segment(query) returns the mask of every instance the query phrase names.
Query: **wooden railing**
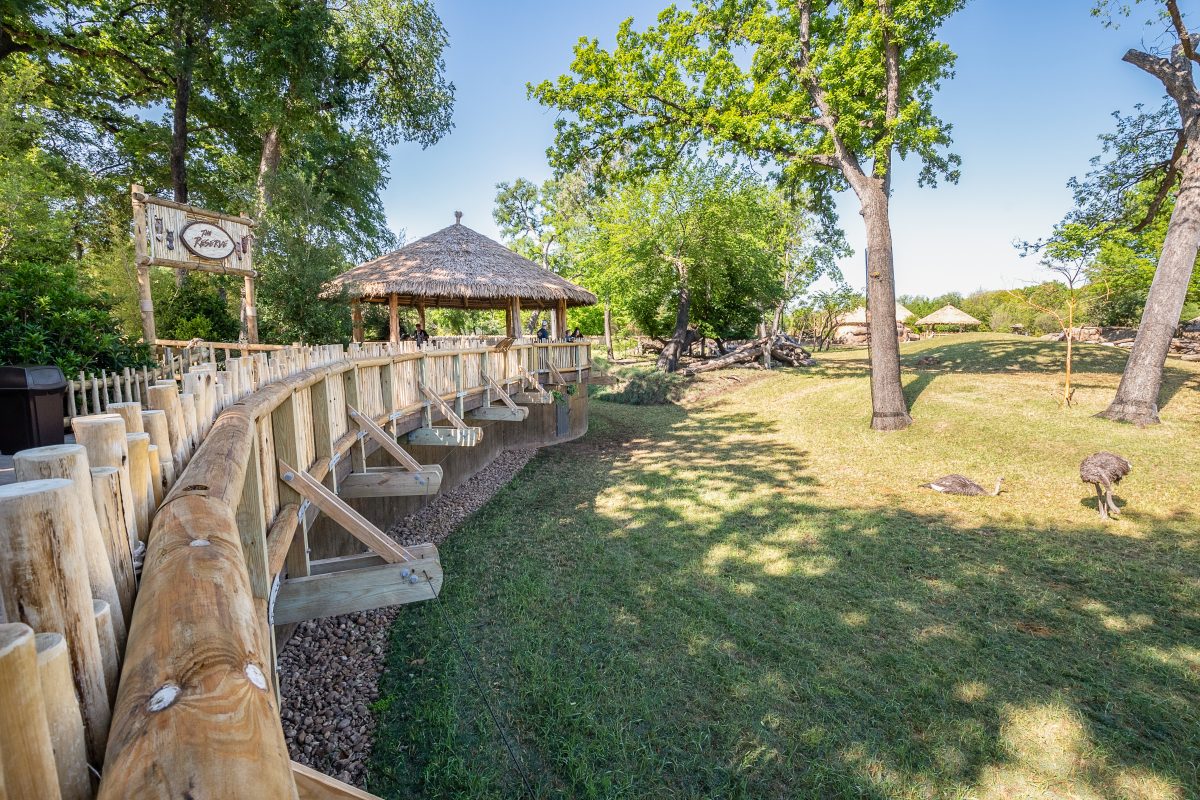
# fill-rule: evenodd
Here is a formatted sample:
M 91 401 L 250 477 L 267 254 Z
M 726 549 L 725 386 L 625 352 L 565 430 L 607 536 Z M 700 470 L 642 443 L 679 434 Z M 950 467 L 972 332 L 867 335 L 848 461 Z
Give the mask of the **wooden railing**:
M 432 544 L 400 549 L 336 498 L 340 480 L 377 476 L 365 466 L 372 435 L 397 452 L 396 437 L 461 447 L 479 440 L 469 418 L 522 420 L 515 401 L 545 402 L 540 382 L 583 381 L 591 361 L 587 343 L 416 350 L 412 345 L 287 347 L 223 360 L 194 362 L 178 378 L 143 386 L 144 411 L 137 402 L 110 403 L 107 414 L 80 416 L 72 421 L 78 444 L 25 451 L 14 458 L 18 482 L 0 490 L 0 635 L 0 797 L 87 798 L 98 788 L 100 798 L 158 797 L 291 798 L 347 795 L 348 787 L 290 763 L 278 714 L 274 625 L 339 611 L 336 603 L 284 591 L 335 574 L 362 582 L 394 567 L 412 582 L 373 586 L 384 602 L 406 602 L 404 592 L 430 597 L 440 588 L 440 567 Z M 321 509 L 382 556 L 310 561 L 307 534 Z M 396 458 L 413 464 L 412 484 L 441 475 L 400 450 Z M 337 562 L 384 564 L 355 571 Z M 134 577 L 145 547 L 140 582 Z

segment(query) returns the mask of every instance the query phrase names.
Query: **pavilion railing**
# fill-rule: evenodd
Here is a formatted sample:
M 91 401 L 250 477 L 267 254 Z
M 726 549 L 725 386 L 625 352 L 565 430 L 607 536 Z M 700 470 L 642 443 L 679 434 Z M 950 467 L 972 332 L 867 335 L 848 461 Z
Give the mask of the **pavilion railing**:
M 17 483 L 0 488 L 0 744 L 0 797 L 85 798 L 93 796 L 92 771 L 102 763 L 99 798 L 156 797 L 293 798 L 319 783 L 337 783 L 290 763 L 280 721 L 271 608 L 280 575 L 308 574 L 307 528 L 316 513 L 282 477 L 280 461 L 320 482 L 335 476 L 338 462 L 364 463 L 365 443 L 348 416 L 351 405 L 394 433 L 399 419 L 440 414 L 421 386 L 461 410 L 470 398 L 489 403 L 497 385 L 509 394 L 533 380 L 583 380 L 591 362 L 587 342 L 419 349 L 405 343 L 287 347 L 183 364 L 181 371 L 143 386 L 136 400 L 101 402 L 71 422 L 78 444 L 29 450 L 14 457 Z

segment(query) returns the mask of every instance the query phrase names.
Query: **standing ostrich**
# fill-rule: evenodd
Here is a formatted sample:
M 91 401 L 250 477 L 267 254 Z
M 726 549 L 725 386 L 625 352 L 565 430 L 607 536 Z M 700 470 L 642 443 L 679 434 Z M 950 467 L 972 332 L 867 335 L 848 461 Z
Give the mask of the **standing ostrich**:
M 1109 521 L 1110 515 L 1119 515 L 1120 512 L 1113 499 L 1113 486 L 1118 483 L 1131 472 L 1132 467 L 1129 461 L 1113 453 L 1102 451 L 1087 457 L 1080 465 L 1080 476 L 1083 482 L 1093 484 L 1096 490 L 1100 516 L 1103 521 Z
M 920 488 L 929 488 L 942 493 L 970 496 L 981 496 L 985 495 L 996 496 L 1000 493 L 1004 478 L 998 477 L 994 491 L 989 492 L 980 485 L 960 474 L 951 474 L 925 484 L 921 484 Z

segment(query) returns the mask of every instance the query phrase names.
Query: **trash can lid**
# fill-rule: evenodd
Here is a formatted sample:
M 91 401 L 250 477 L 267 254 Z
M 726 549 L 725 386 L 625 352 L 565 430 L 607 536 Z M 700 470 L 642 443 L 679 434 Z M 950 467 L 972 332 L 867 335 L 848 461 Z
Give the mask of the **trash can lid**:
M 63 374 L 57 366 L 49 365 L 8 365 L 0 367 L 0 390 L 7 389 L 26 389 L 55 390 L 64 388 L 66 384 Z

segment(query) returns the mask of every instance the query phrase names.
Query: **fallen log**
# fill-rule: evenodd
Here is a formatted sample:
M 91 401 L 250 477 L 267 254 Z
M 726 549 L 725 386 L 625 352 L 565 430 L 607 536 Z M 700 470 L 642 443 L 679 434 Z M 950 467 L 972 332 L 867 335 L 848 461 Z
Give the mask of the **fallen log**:
M 722 368 L 736 364 L 752 361 L 761 354 L 762 346 L 767 343 L 769 336 L 744 344 L 727 355 L 710 360 L 704 363 L 689 367 L 680 371 L 686 376 L 691 376 L 700 373 Z

